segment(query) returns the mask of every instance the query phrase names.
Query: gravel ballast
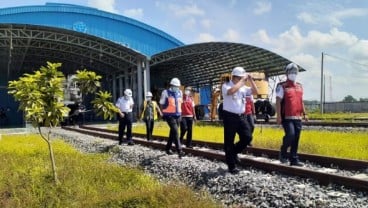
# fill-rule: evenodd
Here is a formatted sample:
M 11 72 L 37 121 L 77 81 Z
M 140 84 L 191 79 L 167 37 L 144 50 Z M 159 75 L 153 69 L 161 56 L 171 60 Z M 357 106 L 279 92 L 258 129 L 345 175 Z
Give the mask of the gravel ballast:
M 90 136 L 57 128 L 53 131 L 54 137 L 62 139 L 81 151 L 89 153 L 108 152 L 111 154 L 110 162 L 141 168 L 148 174 L 152 175 L 156 178 L 163 182 L 172 181 L 177 181 L 188 185 L 198 190 L 206 190 L 218 201 L 222 203 L 225 207 L 360 207 L 368 207 L 368 198 L 367 193 L 352 190 L 339 186 L 332 185 L 328 186 L 321 186 L 313 180 L 287 176 L 277 173 L 269 173 L 255 169 L 251 167 L 241 169 L 240 173 L 236 175 L 228 174 L 227 167 L 223 162 L 209 160 L 197 157 L 189 156 L 185 156 L 180 160 L 177 155 L 166 155 L 164 151 L 153 149 L 139 145 L 130 146 L 124 145 L 119 146 L 116 141 L 108 140 Z

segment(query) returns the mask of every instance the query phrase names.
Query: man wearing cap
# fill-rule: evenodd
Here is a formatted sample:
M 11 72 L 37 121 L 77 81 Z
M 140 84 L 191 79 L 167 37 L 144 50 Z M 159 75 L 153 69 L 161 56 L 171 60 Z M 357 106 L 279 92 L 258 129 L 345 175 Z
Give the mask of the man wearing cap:
M 257 88 L 255 83 L 250 74 L 247 74 L 243 67 L 235 67 L 232 71 L 231 76 L 232 74 L 231 80 L 230 80 L 222 85 L 223 104 L 223 112 L 224 138 L 224 148 L 226 160 L 228 167 L 228 171 L 233 174 L 235 174 L 239 172 L 235 165 L 239 160 L 237 154 L 243 151 L 243 150 L 250 142 L 252 137 L 250 127 L 246 119 L 245 113 L 245 108 L 246 96 L 249 94 L 258 94 Z M 239 136 L 239 141 L 234 145 L 235 136 L 236 132 Z M 245 83 L 247 79 L 250 81 L 251 87 L 246 86 Z
M 132 140 L 132 127 L 133 115 L 132 111 L 133 111 L 134 102 L 132 97 L 132 93 L 131 89 L 126 89 L 124 92 L 124 96 L 121 96 L 117 101 L 115 105 L 119 108 L 118 118 L 119 120 L 119 137 L 118 135 L 119 140 L 119 144 L 120 146 L 123 142 L 123 136 L 125 129 L 127 126 L 127 130 L 126 137 L 128 141 L 128 145 L 134 145 L 133 141 Z
M 279 157 L 281 163 L 287 163 L 288 159 L 290 161 L 290 165 L 297 166 L 304 166 L 299 161 L 297 154 L 299 140 L 302 128 L 302 118 L 308 121 L 307 113 L 306 112 L 303 101 L 303 89 L 300 83 L 296 82 L 296 78 L 299 70 L 299 67 L 294 63 L 289 63 L 284 69 L 286 74 L 287 80 L 283 82 L 278 83 L 276 90 L 276 101 L 277 123 L 282 125 L 284 129 L 285 135 L 284 135 Z M 287 151 L 290 146 L 290 154 L 288 155 Z

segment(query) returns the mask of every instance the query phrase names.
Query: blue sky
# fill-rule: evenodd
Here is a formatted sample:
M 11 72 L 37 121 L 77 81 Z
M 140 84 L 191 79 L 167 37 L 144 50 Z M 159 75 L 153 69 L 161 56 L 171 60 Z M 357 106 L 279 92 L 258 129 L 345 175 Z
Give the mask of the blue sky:
M 303 84 L 305 91 L 305 99 L 312 100 L 320 100 L 321 60 L 321 53 L 324 52 L 324 68 L 326 80 L 326 101 L 340 101 L 347 95 L 351 95 L 356 98 L 368 98 L 368 45 L 368 30 L 366 24 L 368 17 L 368 0 L 297 0 L 291 1 L 269 0 L 142 0 L 135 1 L 129 0 L 56 0 L 52 1 L 34 0 L 12 0 L 0 2 L 1 8 L 8 7 L 30 5 L 42 5 L 46 2 L 68 3 L 88 6 L 130 17 L 153 26 L 166 32 L 187 44 L 212 41 L 220 41 L 237 42 L 257 46 L 279 54 L 304 67 L 308 71 L 299 74 L 298 81 Z

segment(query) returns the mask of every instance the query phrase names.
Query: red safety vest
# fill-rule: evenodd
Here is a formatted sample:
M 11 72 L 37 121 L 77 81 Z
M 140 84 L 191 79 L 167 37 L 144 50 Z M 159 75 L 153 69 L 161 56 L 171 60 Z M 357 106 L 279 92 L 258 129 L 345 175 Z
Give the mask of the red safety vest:
M 183 102 L 181 106 L 182 114 L 182 116 L 193 116 L 193 100 L 191 96 L 184 95 Z
M 300 119 L 302 115 L 303 111 L 303 89 L 301 84 L 299 83 L 295 83 L 289 80 L 287 80 L 287 81 L 279 83 L 283 88 L 284 94 L 283 98 L 281 102 L 281 113 L 283 118 L 290 119 Z
M 252 101 L 250 96 L 246 96 L 245 112 L 244 114 L 248 115 L 252 115 L 253 113 L 252 109 L 253 101 Z

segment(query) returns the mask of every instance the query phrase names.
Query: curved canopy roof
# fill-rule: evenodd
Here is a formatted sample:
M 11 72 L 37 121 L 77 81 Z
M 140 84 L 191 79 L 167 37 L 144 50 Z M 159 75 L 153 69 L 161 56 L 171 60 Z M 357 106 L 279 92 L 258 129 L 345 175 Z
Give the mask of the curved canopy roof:
M 138 61 L 145 60 L 145 56 L 133 50 L 116 43 L 100 38 L 82 33 L 63 29 L 42 26 L 28 25 L 0 24 L 0 65 L 2 69 L 6 68 L 14 73 L 28 70 L 46 64 L 46 61 L 57 62 L 62 62 L 72 68 L 68 70 L 74 71 L 78 69 L 85 68 L 98 71 L 104 74 L 111 74 L 124 69 L 136 67 Z
M 167 79 L 174 77 L 177 77 L 181 80 L 182 84 L 196 86 L 200 86 L 212 84 L 218 82 L 221 74 L 231 72 L 232 68 L 237 66 L 241 66 L 245 68 L 247 72 L 251 72 L 255 71 L 260 72 L 264 72 L 268 77 L 284 74 L 283 68 L 291 61 L 281 56 L 267 50 L 257 47 L 245 44 L 222 42 L 210 42 L 208 43 L 201 43 L 189 45 L 173 49 L 155 55 L 150 59 L 152 74 Z M 301 71 L 305 71 L 305 69 L 301 67 Z
M 102 38 L 114 42 L 118 43 L 126 47 L 139 52 L 148 56 L 173 48 L 184 45 L 181 41 L 156 28 L 136 20 L 120 15 L 111 13 L 88 7 L 69 4 L 51 3 L 46 3 L 45 5 L 25 6 L 0 9 L 0 23 L 6 23 L 40 25 L 65 29 L 87 34 Z

